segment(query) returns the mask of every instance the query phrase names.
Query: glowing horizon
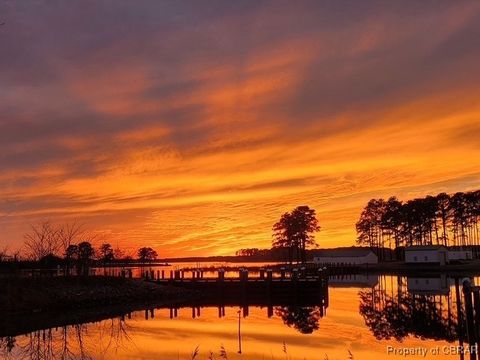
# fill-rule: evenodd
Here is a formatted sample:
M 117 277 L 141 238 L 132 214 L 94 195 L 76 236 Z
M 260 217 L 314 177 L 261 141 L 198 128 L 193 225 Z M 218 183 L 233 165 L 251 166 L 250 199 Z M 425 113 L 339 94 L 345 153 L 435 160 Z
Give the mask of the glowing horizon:
M 321 247 L 349 246 L 355 243 L 355 222 L 369 198 L 396 196 L 402 200 L 442 192 L 466 191 L 480 188 L 480 71 L 480 3 L 471 1 L 423 3 L 413 6 L 375 2 L 348 5 L 310 2 L 211 2 L 206 6 L 199 3 L 125 2 L 88 6 L 79 1 L 50 7 L 32 2 L 28 7 L 12 1 L 0 4 L 0 42 L 4 55 L 0 56 L 0 97 L 2 112 L 0 120 L 0 248 L 19 249 L 30 224 L 47 219 L 57 223 L 76 219 L 108 241 L 125 249 L 153 246 L 161 257 L 203 255 L 229 255 L 241 248 L 271 246 L 271 227 L 284 212 L 304 204 L 316 209 L 322 230 L 316 237 Z

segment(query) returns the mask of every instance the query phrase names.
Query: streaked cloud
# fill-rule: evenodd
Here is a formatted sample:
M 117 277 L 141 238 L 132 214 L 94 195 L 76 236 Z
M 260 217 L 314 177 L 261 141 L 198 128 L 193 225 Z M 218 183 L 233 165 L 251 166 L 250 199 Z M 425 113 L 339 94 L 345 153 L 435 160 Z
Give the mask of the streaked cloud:
M 396 195 L 404 198 L 442 191 L 466 190 L 479 187 L 480 149 L 476 140 L 480 113 L 479 63 L 480 55 L 480 6 L 476 1 L 406 3 L 364 2 L 338 3 L 324 2 L 186 2 L 128 1 L 7 2 L 0 4 L 0 15 L 6 26 L 0 27 L 0 98 L 2 113 L 0 120 L 0 209 L 1 241 L 18 248 L 30 223 L 46 218 L 59 221 L 76 217 L 123 246 L 132 248 L 152 242 L 162 255 L 185 254 L 229 254 L 240 247 L 270 245 L 271 225 L 282 213 L 299 204 L 309 204 L 318 210 L 323 230 L 317 239 L 325 246 L 348 245 L 354 243 L 354 223 L 364 203 L 371 197 Z

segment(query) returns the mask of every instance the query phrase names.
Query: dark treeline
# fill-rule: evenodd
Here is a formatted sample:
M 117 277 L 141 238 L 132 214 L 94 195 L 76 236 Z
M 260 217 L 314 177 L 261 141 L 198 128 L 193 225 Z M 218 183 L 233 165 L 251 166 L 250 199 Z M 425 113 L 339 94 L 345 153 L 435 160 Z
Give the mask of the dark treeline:
M 103 241 L 95 234 L 84 229 L 83 225 L 76 222 L 61 224 L 56 224 L 46 221 L 32 226 L 31 231 L 25 234 L 25 239 L 23 247 L 23 257 L 19 252 L 9 257 L 5 251 L 0 252 L 0 270 L 9 271 L 23 269 L 53 269 L 62 268 L 66 274 L 88 275 L 91 267 L 98 266 L 107 266 L 122 263 L 151 263 L 156 261 L 159 255 L 152 247 L 141 247 L 134 253 L 128 254 L 118 247 L 114 248 L 110 243 Z
M 396 248 L 415 245 L 438 245 L 460 247 L 471 247 L 475 250 L 480 244 L 480 237 L 478 224 L 480 217 L 480 190 L 469 192 L 459 192 L 452 195 L 441 193 L 435 196 L 428 196 L 403 202 L 394 197 L 387 199 L 371 199 L 363 210 L 356 226 L 358 236 L 356 244 L 379 248 Z

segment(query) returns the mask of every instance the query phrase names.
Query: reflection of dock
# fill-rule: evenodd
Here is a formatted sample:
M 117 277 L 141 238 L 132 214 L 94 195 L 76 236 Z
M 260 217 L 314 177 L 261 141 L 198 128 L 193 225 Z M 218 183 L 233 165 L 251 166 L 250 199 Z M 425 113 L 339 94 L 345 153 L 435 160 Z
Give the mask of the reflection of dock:
M 379 281 L 379 275 L 363 274 L 350 274 L 348 275 L 335 275 L 329 276 L 329 281 L 328 283 L 330 287 L 349 288 L 372 288 L 378 285 Z
M 250 293 L 239 296 L 234 292 L 227 291 L 222 293 L 216 292 L 201 294 L 196 299 L 187 301 L 177 306 L 149 306 L 145 308 L 130 308 L 123 306 L 113 306 L 93 311 L 88 309 L 77 312 L 44 312 L 32 313 L 27 316 L 10 315 L 0 317 L 0 337 L 22 335 L 41 330 L 64 327 L 87 323 L 91 323 L 113 318 L 122 318 L 129 317 L 132 312 L 144 310 L 146 319 L 155 317 L 155 310 L 160 309 L 169 309 L 170 318 L 176 318 L 180 312 L 190 314 L 194 318 L 201 316 L 202 308 L 218 308 L 218 317 L 225 317 L 225 308 L 232 307 L 240 308 L 243 317 L 248 317 L 250 307 L 258 307 L 265 308 L 268 317 L 273 316 L 275 308 L 294 308 L 317 309 L 322 318 L 328 306 L 328 290 L 326 286 L 323 292 L 302 291 L 302 287 L 298 287 L 296 291 L 283 294 L 275 293 Z

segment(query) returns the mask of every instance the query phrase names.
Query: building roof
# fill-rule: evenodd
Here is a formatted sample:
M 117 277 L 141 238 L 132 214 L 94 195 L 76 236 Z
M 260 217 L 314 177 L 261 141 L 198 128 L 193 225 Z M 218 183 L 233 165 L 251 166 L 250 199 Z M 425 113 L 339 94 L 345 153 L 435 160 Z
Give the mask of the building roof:
M 405 251 L 412 251 L 431 250 L 439 250 L 441 249 L 446 250 L 446 248 L 444 246 L 440 245 L 417 245 L 413 246 L 410 246 L 405 248 Z
M 313 255 L 315 257 L 363 257 L 368 255 L 371 253 L 375 254 L 371 249 L 367 248 L 357 247 L 347 247 L 345 248 L 324 249 L 318 250 L 314 250 Z

